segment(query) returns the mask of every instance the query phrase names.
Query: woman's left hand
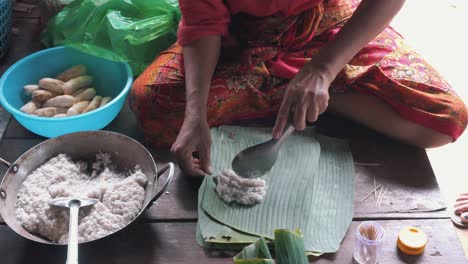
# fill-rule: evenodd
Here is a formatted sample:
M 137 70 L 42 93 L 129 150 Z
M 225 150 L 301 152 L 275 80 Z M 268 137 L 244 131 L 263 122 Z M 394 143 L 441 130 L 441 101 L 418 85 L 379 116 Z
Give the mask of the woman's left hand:
M 320 114 L 322 114 L 328 108 L 329 94 L 328 90 L 333 79 L 332 75 L 327 70 L 321 69 L 312 64 L 306 64 L 290 82 L 286 88 L 282 103 L 279 110 L 273 132 L 273 137 L 277 139 L 282 136 L 283 130 L 291 112 L 294 112 L 294 125 L 296 130 L 304 130 L 306 126 L 306 122 L 315 122 Z

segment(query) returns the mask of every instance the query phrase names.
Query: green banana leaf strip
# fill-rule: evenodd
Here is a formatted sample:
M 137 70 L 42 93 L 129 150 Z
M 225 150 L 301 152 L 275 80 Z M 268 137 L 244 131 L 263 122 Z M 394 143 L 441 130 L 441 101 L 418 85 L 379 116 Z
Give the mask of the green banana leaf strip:
M 275 245 L 275 252 L 276 256 L 277 264 L 288 264 L 292 263 L 299 264 L 307 264 L 309 263 L 305 250 L 302 236 L 299 230 L 295 232 L 289 230 L 279 229 L 274 231 L 275 237 L 274 241 Z
M 306 251 L 306 255 L 308 256 L 319 257 L 325 253 L 322 252 L 310 251 Z

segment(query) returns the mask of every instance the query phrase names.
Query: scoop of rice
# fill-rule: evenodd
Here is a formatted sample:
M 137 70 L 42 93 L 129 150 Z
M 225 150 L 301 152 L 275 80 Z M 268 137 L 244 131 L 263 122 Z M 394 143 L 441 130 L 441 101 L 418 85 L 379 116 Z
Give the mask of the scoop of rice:
M 247 205 L 253 205 L 262 202 L 266 194 L 266 190 L 267 188 L 265 180 L 259 178 L 249 179 L 239 177 L 234 171 L 230 170 L 223 170 L 220 174 L 216 176 L 217 181 L 216 190 L 217 193 L 220 198 L 227 203 L 235 202 L 240 204 Z

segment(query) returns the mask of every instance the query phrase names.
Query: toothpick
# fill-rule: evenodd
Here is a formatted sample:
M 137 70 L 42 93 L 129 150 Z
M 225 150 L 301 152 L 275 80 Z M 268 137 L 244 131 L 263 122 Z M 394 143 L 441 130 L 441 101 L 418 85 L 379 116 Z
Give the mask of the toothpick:
M 383 188 L 384 187 L 382 187 L 379 192 L 379 194 L 376 202 L 376 206 L 377 206 L 382 194 Z
M 381 166 L 381 164 L 377 163 L 361 163 L 358 162 L 354 163 L 355 165 L 362 166 Z
M 364 201 L 374 193 L 380 188 L 383 186 L 380 185 L 378 186 L 364 197 L 360 202 L 363 202 Z
M 377 200 L 377 196 L 375 191 L 374 193 L 374 200 L 375 202 Z M 376 189 L 376 180 L 374 175 L 374 189 Z
M 381 204 L 385 195 L 388 190 L 388 186 L 387 186 L 383 194 L 382 195 L 382 196 L 378 205 L 379 208 Z
M 356 177 L 355 178 L 354 182 L 355 184 L 360 175 L 360 173 L 357 173 Z
M 376 202 L 376 206 L 378 206 L 382 191 L 382 189 L 383 189 L 385 188 L 381 188 L 380 194 L 378 196 Z

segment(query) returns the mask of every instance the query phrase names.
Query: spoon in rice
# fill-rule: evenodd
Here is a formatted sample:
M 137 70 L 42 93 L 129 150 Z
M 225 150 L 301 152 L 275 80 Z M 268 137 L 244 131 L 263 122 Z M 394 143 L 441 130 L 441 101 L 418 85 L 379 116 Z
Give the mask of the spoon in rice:
M 70 212 L 69 223 L 69 230 L 68 245 L 67 260 L 66 264 L 78 264 L 78 217 L 80 208 L 90 206 L 96 204 L 99 200 L 95 199 L 83 198 L 67 197 L 69 198 L 56 198 L 49 201 L 49 204 L 55 206 L 65 208 L 69 208 Z

